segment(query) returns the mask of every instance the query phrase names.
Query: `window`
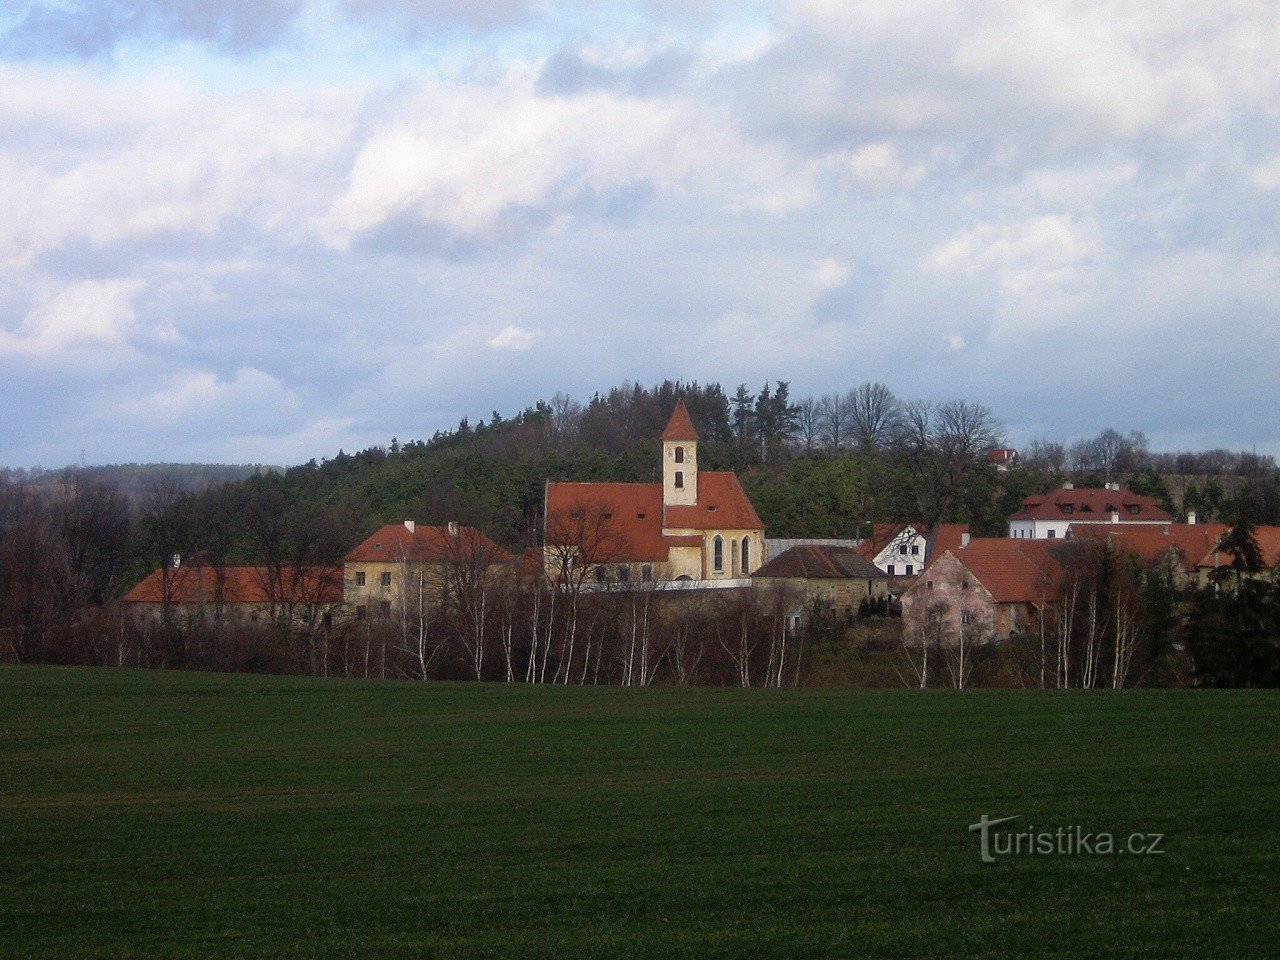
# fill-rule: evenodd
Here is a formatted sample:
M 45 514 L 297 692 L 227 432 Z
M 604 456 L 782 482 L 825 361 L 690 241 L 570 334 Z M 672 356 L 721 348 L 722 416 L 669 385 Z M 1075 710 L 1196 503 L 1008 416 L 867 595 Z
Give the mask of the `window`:
M 1073 513 L 1074 505 L 1069 503 L 1065 503 L 1060 505 L 1061 509 L 1064 514 L 1069 514 Z
M 899 547 L 899 554 L 903 556 L 907 555 L 908 549 L 906 544 L 901 544 Z
M 1140 506 L 1137 504 L 1131 504 L 1128 508 L 1131 515 L 1137 515 L 1140 511 Z
M 392 574 L 388 571 L 381 572 L 380 582 L 382 587 L 390 587 L 392 583 Z
M 355 612 L 357 619 L 364 619 L 366 616 L 366 607 L 362 605 L 355 607 Z
M 617 573 L 619 581 L 624 582 L 630 582 L 630 568 L 626 565 L 620 565 L 617 569 Z
M 676 463 L 684 464 L 684 448 L 681 446 L 676 446 L 674 453 L 674 458 Z
M 896 572 L 894 564 L 889 564 L 887 568 L 887 574 L 891 576 L 895 575 Z
M 724 545 L 722 537 L 717 535 L 713 541 L 713 568 L 715 572 L 720 573 L 724 571 Z
M 919 554 L 919 544 L 913 544 L 910 551 L 911 555 L 915 556 Z
M 389 617 L 391 613 L 391 605 L 390 601 L 381 601 L 380 606 L 380 612 L 383 617 Z
M 1047 529 L 1047 539 L 1054 539 L 1056 536 L 1056 532 L 1052 529 Z
M 914 570 L 913 565 L 907 564 L 905 569 L 905 573 L 908 577 L 912 575 Z
M 961 624 L 965 626 L 969 625 L 972 621 L 972 615 L 967 611 L 963 611 L 961 614 Z
M 644 582 L 652 581 L 653 575 L 652 565 L 646 564 L 641 567 L 641 577 Z
M 967 580 L 963 580 L 960 585 L 962 590 L 967 590 L 970 588 L 970 584 Z
M 932 590 L 934 585 L 932 580 L 928 580 L 926 583 L 926 589 Z
M 608 581 L 608 572 L 606 568 L 601 565 L 594 570 L 596 580 L 601 583 L 604 583 Z
M 363 571 L 357 571 L 355 574 L 355 584 L 362 587 L 366 585 L 366 573 Z
M 749 538 L 744 537 L 741 543 L 741 571 L 743 576 L 748 575 L 750 570 L 750 543 Z
M 674 477 L 674 487 L 681 490 L 684 486 L 684 476 L 682 471 L 676 471 Z

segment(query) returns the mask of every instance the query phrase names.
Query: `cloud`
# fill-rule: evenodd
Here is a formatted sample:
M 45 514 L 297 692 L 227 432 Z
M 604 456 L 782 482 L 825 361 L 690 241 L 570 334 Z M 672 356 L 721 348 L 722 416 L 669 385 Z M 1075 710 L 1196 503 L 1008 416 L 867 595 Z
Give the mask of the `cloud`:
M 532 348 L 543 336 L 542 331 L 535 331 L 512 325 L 505 327 L 495 336 L 488 341 L 488 345 L 496 350 L 519 351 L 526 351 Z
M 113 278 L 105 281 L 85 280 L 62 288 L 33 307 L 15 331 L 0 330 L 0 355 L 9 354 L 48 358 L 54 357 L 68 350 L 95 346 L 112 346 L 124 343 L 133 331 L 137 315 L 134 302 L 146 284 L 137 278 Z

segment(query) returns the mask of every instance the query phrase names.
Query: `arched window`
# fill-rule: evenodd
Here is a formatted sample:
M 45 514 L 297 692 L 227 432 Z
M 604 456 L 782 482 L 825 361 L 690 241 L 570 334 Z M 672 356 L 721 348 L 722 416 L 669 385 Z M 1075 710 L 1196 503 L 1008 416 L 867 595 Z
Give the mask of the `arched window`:
M 674 458 L 676 463 L 684 463 L 684 448 L 681 446 L 677 446 L 674 451 Z
M 724 545 L 723 538 L 717 534 L 713 541 L 713 570 L 718 573 L 723 572 L 724 568 Z
M 749 575 L 750 571 L 750 545 L 749 538 L 744 537 L 741 543 L 741 568 L 743 577 Z

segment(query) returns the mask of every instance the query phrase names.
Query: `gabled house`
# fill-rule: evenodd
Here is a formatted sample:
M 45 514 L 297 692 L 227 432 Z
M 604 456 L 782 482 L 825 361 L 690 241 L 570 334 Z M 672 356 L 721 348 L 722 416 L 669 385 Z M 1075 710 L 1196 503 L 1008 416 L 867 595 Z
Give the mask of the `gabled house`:
M 1007 472 L 1016 464 L 1018 456 L 1016 449 L 1008 448 L 993 448 L 986 451 L 985 461 L 996 468 L 1000 472 Z
M 725 581 L 747 579 L 764 561 L 764 527 L 734 473 L 698 470 L 698 435 L 683 402 L 678 402 L 662 435 L 662 483 L 606 483 L 548 482 L 546 486 L 543 556 L 548 576 L 559 578 L 586 567 L 598 581 Z
M 287 619 L 299 625 L 317 625 L 328 622 L 343 600 L 342 569 L 337 567 L 249 566 L 229 566 L 210 563 L 204 555 L 198 555 L 184 563 L 179 557 L 167 568 L 153 571 L 124 596 L 123 601 L 136 615 L 157 619 L 168 613 L 182 617 L 234 622 Z
M 808 608 L 816 604 L 838 617 L 848 618 L 857 612 L 863 600 L 880 598 L 888 595 L 888 576 L 850 546 L 799 545 L 788 549 L 761 566 L 752 576 L 753 584 L 763 587 L 775 587 L 793 591 Z
M 1114 524 L 1072 526 L 1068 534 L 1071 539 L 1107 543 L 1118 552 L 1131 557 L 1146 571 L 1163 573 L 1175 586 L 1206 585 L 1211 582 L 1215 571 L 1232 565 L 1233 557 L 1219 546 L 1220 539 L 1231 529 L 1228 525 L 1219 523 L 1152 525 Z M 1265 567 L 1269 570 L 1280 568 L 1280 527 L 1262 526 L 1254 529 Z
M 1020 509 L 1009 518 L 1009 537 L 1016 539 L 1062 539 L 1070 527 L 1091 524 L 1126 524 L 1159 526 L 1173 524 L 1173 517 L 1163 509 L 1154 497 L 1137 494 L 1114 483 L 1101 488 L 1077 488 L 1070 484 L 1050 493 L 1026 498 Z
M 447 588 L 450 579 L 474 580 L 487 575 L 499 565 L 513 563 L 514 559 L 479 529 L 454 523 L 438 526 L 422 525 L 407 519 L 402 524 L 386 524 L 344 556 L 343 589 L 346 606 L 358 618 L 392 616 L 397 601 L 404 600 L 407 591 L 415 594 L 419 589 L 433 602 L 438 601 Z
M 962 636 L 974 642 L 998 640 L 1034 629 L 1042 616 L 1060 600 L 1063 569 L 1054 552 L 1064 548 L 1053 541 L 966 537 L 958 547 L 944 551 L 902 595 L 904 629 L 942 643 L 955 642 Z
M 860 545 L 859 552 L 890 578 L 915 576 L 936 556 L 958 545 L 969 529 L 967 524 L 938 524 L 936 530 L 931 530 L 928 525 L 916 522 L 874 524 L 871 536 Z

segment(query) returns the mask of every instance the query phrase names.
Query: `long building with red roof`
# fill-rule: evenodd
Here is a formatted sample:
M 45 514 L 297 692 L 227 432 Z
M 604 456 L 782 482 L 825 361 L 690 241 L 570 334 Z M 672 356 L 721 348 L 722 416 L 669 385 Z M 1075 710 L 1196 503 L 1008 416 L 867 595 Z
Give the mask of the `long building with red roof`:
M 201 554 L 185 564 L 178 560 L 166 568 L 154 570 L 123 597 L 124 603 L 137 614 L 156 617 L 174 611 L 185 617 L 206 616 L 213 618 L 268 619 L 285 616 L 300 622 L 319 622 L 343 602 L 343 570 L 338 567 L 309 567 L 229 566 L 212 564 Z
M 1070 484 L 1049 493 L 1027 497 L 1019 510 L 1009 517 L 1009 537 L 1016 539 L 1062 539 L 1070 528 L 1087 524 L 1172 525 L 1174 518 L 1160 506 L 1158 500 L 1120 487 L 1116 482 L 1101 488 L 1077 488 Z
M 734 473 L 698 470 L 698 435 L 684 403 L 678 402 L 662 435 L 662 483 L 609 483 L 547 482 L 545 496 L 544 560 L 550 576 L 564 576 L 587 567 L 601 580 L 727 580 L 748 578 L 764 561 L 764 526 Z

